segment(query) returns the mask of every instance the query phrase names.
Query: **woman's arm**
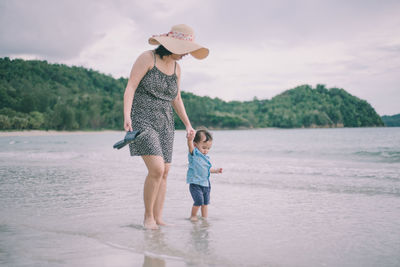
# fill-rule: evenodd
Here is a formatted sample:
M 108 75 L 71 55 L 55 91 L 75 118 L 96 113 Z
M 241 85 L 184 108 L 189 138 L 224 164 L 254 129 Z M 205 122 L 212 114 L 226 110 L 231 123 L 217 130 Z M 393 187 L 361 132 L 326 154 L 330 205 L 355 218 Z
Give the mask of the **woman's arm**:
M 130 115 L 134 96 L 136 90 L 139 83 L 143 77 L 152 66 L 153 58 L 153 51 L 146 51 L 139 56 L 135 62 L 132 68 L 128 82 L 125 90 L 124 97 L 124 127 L 125 131 L 132 131 L 132 124 Z
M 178 91 L 177 95 L 173 101 L 172 102 L 173 107 L 179 117 L 185 126 L 186 127 L 187 135 L 188 136 L 193 133 L 195 133 L 195 131 L 192 127 L 186 112 L 183 101 L 181 97 L 180 84 L 180 73 L 181 73 L 179 64 L 177 64 L 177 73 L 178 81 L 177 79 L 178 87 Z

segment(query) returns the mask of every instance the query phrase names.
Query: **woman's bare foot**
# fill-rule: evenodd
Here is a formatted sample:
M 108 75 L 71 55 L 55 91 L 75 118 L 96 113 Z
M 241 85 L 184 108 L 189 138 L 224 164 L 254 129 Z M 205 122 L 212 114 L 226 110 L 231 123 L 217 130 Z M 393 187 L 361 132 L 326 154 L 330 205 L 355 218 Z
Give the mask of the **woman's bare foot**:
M 154 219 L 145 219 L 143 223 L 145 229 L 150 230 L 156 230 L 160 228 L 158 226 Z
M 156 220 L 156 224 L 160 226 L 167 226 L 170 225 L 161 220 Z

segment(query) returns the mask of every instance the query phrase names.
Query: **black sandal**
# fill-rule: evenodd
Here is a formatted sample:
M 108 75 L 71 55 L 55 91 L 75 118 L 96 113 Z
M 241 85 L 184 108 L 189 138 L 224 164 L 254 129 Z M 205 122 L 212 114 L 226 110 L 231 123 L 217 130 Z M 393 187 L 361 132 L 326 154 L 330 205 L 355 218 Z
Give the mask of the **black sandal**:
M 139 131 L 135 130 L 133 131 L 128 131 L 125 136 L 123 140 L 119 141 L 113 145 L 113 148 L 120 149 L 126 145 L 132 142 L 136 138 L 139 133 Z

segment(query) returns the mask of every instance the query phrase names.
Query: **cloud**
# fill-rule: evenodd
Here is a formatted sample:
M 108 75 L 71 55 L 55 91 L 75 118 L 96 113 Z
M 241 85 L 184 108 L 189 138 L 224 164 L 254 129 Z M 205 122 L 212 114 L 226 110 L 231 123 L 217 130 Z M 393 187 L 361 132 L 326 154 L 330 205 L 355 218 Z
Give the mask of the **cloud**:
M 44 59 L 54 62 L 86 66 L 117 77 L 128 77 L 132 64 L 141 52 L 153 48 L 146 41 L 153 34 L 166 33 L 173 24 L 186 23 L 195 29 L 197 42 L 211 49 L 208 59 L 199 61 L 189 57 L 180 62 L 182 69 L 182 90 L 229 100 L 249 100 L 256 96 L 260 99 L 270 98 L 283 91 L 301 84 L 325 84 L 329 87 L 340 87 L 359 97 L 366 99 L 382 114 L 399 113 L 398 105 L 400 81 L 398 75 L 400 64 L 400 2 L 393 0 L 379 1 L 375 0 L 333 1 L 304 0 L 238 1 L 221 0 L 185 1 L 172 0 L 168 1 L 158 0 L 139 1 L 117 0 L 58 1 L 44 0 L 31 1 L 25 0 L 14 1 L 4 0 L 0 2 L 0 56 Z
M 81 3 L 77 1 L 60 1 L 40 0 L 36 1 L 22 0 L 20 1 L 6 1 L 2 2 L 0 12 L 0 39 L 1 43 L 0 50 L 0 54 L 5 55 L 9 54 L 13 55 L 28 54 L 37 55 L 44 58 L 48 58 L 58 60 L 63 60 L 76 56 L 86 47 L 101 39 L 105 32 L 108 28 L 109 22 L 107 15 L 107 5 L 101 2 L 91 1 L 85 1 Z
M 120 0 L 107 2 L 107 14 L 105 14 L 110 22 L 104 34 L 96 41 L 82 49 L 78 56 L 68 59 L 67 63 L 80 65 L 88 67 L 93 66 L 97 69 L 117 77 L 128 77 L 132 66 L 138 55 L 147 50 L 155 48 L 147 43 L 147 39 L 152 35 L 168 32 L 171 26 L 180 22 L 173 22 L 179 14 L 197 3 L 192 0 L 181 3 L 152 0 L 148 1 L 128 1 Z M 165 23 L 165 21 L 171 21 L 171 23 Z

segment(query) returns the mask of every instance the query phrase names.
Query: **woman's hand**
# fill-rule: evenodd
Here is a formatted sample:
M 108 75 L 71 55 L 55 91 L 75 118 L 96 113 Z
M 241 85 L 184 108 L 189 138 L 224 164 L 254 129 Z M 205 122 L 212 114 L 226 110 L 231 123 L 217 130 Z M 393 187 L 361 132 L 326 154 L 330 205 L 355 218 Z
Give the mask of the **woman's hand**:
M 132 122 L 130 118 L 125 118 L 124 121 L 124 127 L 125 131 L 130 131 L 134 130 L 132 128 Z

